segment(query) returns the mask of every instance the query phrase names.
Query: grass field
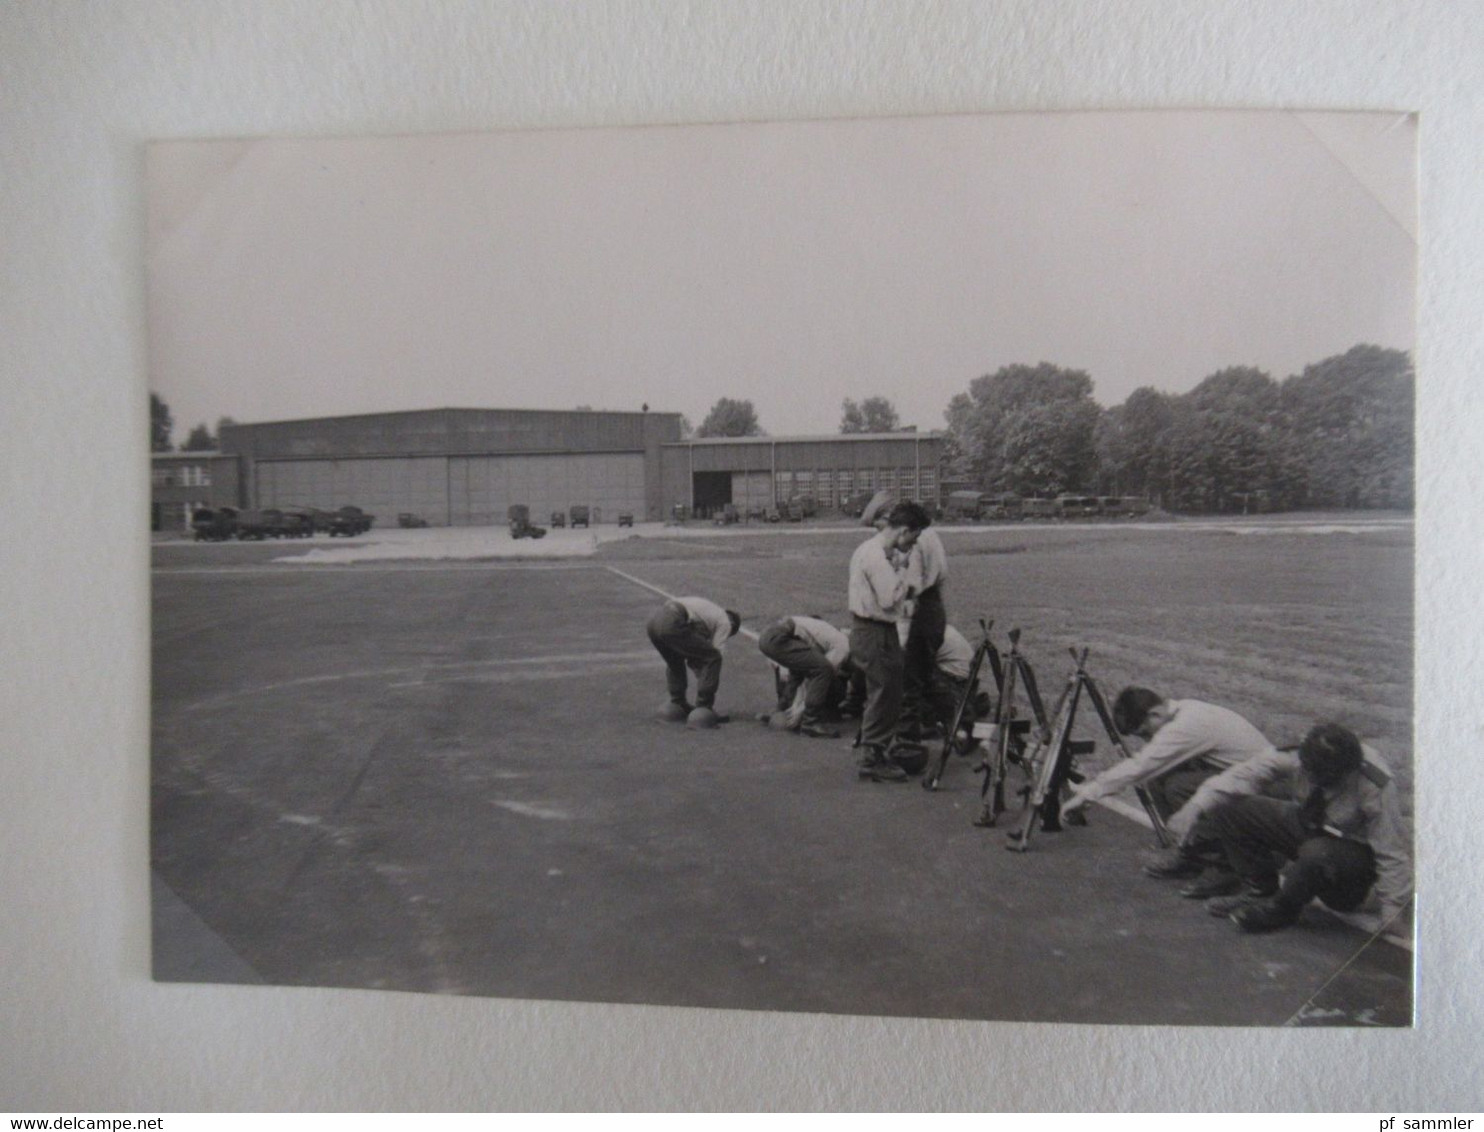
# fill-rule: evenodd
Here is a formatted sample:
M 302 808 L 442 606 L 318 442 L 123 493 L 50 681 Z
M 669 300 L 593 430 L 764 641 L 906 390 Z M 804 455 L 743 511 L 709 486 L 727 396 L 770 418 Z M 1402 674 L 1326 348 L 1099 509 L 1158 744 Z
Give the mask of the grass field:
M 973 828 L 979 785 L 965 760 L 954 760 L 939 792 L 857 782 L 849 744 L 778 735 L 746 720 L 770 705 L 770 675 L 750 639 L 729 644 L 720 701 L 738 720 L 711 734 L 655 722 L 664 672 L 642 628 L 660 593 L 705 595 L 742 611 L 750 631 L 787 612 L 843 618 L 846 564 L 859 529 L 741 532 L 702 539 L 658 528 L 582 558 L 541 563 L 468 561 L 287 565 L 298 547 L 158 545 L 155 552 L 153 864 L 157 878 L 157 976 L 714 1007 L 1051 1021 L 1405 1025 L 1410 1018 L 1410 954 L 1313 912 L 1294 931 L 1244 938 L 1136 870 L 1149 833 L 1120 815 L 1096 810 L 1090 828 L 1037 837 L 1028 855 L 1005 854 L 1001 832 Z M 1090 647 L 1089 668 L 1109 693 L 1129 681 L 1234 707 L 1282 744 L 1322 717 L 1347 722 L 1384 752 L 1410 799 L 1412 529 L 1408 521 L 1304 520 L 1276 523 L 947 529 L 949 618 L 972 636 L 977 617 L 994 618 L 996 638 L 1016 627 L 1049 695 L 1070 670 L 1069 646 Z

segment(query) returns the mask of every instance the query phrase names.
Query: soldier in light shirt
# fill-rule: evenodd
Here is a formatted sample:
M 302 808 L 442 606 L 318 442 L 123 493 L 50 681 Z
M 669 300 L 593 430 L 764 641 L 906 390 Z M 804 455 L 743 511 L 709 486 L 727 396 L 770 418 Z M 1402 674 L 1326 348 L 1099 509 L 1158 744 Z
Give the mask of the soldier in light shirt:
M 824 716 L 828 708 L 832 686 L 849 660 L 849 641 L 846 634 L 821 619 L 802 616 L 783 617 L 768 626 L 759 637 L 760 652 L 789 674 L 779 690 L 778 710 L 785 713 L 786 728 L 814 738 L 839 738 L 839 732 L 825 726 Z M 803 700 L 795 706 L 796 696 L 802 687 Z
M 903 697 L 904 655 L 897 628 L 912 594 L 904 563 L 898 568 L 892 558 L 907 555 L 930 520 L 922 505 L 903 501 L 893 506 L 882 529 L 855 550 L 849 568 L 848 602 L 853 621 L 849 641 L 851 658 L 865 675 L 866 695 L 861 732 L 863 755 L 858 768 L 860 777 L 880 782 L 906 782 L 907 774 L 886 756 L 897 727 Z
M 667 686 L 671 704 L 688 713 L 693 709 L 687 698 L 688 684 L 688 668 L 697 674 L 696 706 L 713 710 L 722 670 L 722 645 L 739 630 L 741 619 L 739 614 L 700 597 L 685 597 L 666 601 L 652 616 L 647 626 L 648 637 L 665 662 Z

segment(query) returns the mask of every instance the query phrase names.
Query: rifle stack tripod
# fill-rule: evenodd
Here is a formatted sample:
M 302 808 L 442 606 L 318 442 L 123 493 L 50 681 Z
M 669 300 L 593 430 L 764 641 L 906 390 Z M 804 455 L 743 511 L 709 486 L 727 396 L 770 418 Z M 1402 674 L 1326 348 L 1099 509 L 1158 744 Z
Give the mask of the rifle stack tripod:
M 1017 793 L 1023 801 L 1018 827 L 1008 832 L 1006 849 L 1025 853 L 1038 821 L 1045 832 L 1061 831 L 1061 795 L 1067 784 L 1083 781 L 1075 767 L 1076 757 L 1092 753 L 1096 742 L 1071 738 L 1083 696 L 1090 702 L 1114 750 L 1123 758 L 1131 757 L 1099 687 L 1085 667 L 1089 649 L 1069 649 L 1075 666 L 1058 698 L 1054 711 L 1047 715 L 1030 662 L 1019 649 L 1020 629 L 1011 630 L 1009 653 L 1002 655 L 989 636 L 992 624 L 980 619 L 982 637 L 971 662 L 967 683 L 939 753 L 924 773 L 922 787 L 936 791 L 966 718 L 972 719 L 970 707 L 983 663 L 988 662 L 997 692 L 988 752 L 976 769 L 984 774 L 981 792 L 983 803 L 975 824 L 992 828 L 1006 810 L 1005 784 L 1009 766 L 1018 766 L 1027 780 Z M 1157 809 L 1143 789 L 1137 789 L 1137 794 L 1161 847 L 1173 842 Z M 1023 692 L 1030 715 L 1022 715 L 1016 699 Z M 1086 824 L 1081 814 L 1067 817 L 1069 824 Z

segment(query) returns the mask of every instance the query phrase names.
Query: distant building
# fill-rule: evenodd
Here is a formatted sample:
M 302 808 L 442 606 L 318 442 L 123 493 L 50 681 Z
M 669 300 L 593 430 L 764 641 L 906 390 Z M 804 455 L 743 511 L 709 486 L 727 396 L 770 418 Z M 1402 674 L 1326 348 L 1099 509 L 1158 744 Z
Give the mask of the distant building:
M 242 497 L 237 457 L 214 451 L 151 453 L 151 529 L 155 531 L 185 530 L 189 528 L 191 515 L 196 509 L 223 506 L 240 506 Z
M 695 515 L 712 515 L 731 503 L 743 515 L 807 496 L 826 514 L 855 494 L 891 487 L 905 497 L 936 502 L 941 435 L 913 432 L 827 436 L 681 439 L 681 416 L 675 413 L 450 408 L 221 426 L 220 453 L 173 453 L 154 455 L 153 526 L 160 530 L 184 530 L 195 507 L 283 508 L 310 507 L 332 510 L 351 503 L 387 522 L 408 511 L 436 526 L 503 525 L 511 504 L 525 504 L 536 519 L 584 505 L 598 522 L 612 522 L 625 512 L 640 520 L 668 518 L 678 506 Z
M 944 438 L 936 433 L 899 432 L 879 434 L 692 439 L 662 445 L 661 452 L 664 497 L 671 506 L 678 502 L 702 516 L 713 514 L 731 503 L 743 516 L 802 497 L 813 499 L 821 513 L 837 512 L 851 496 L 889 488 L 908 500 L 939 502 L 938 465 Z

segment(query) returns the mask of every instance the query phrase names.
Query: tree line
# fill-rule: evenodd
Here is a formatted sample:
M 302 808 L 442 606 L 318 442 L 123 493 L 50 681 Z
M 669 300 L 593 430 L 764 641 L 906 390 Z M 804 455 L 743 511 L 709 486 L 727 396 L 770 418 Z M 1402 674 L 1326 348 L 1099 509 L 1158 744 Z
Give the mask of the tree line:
M 165 453 L 176 451 L 172 437 L 174 426 L 173 415 L 167 403 L 156 392 L 150 392 L 150 452 L 155 453 Z M 216 434 L 203 422 L 193 427 L 178 450 L 182 452 L 200 452 L 213 451 L 218 448 L 221 428 L 235 423 L 231 417 L 225 415 L 218 420 Z
M 1186 394 L 1170 394 L 1148 386 L 1135 390 L 1124 403 L 1106 409 L 1093 400 L 1094 380 L 1085 372 L 1044 363 L 1009 365 L 975 380 L 950 401 L 940 478 L 991 492 L 1041 498 L 1067 494 L 1138 496 L 1172 511 L 1201 513 L 1319 508 L 1412 508 L 1414 501 L 1414 369 L 1407 352 L 1362 344 L 1279 381 L 1258 368 L 1237 366 L 1211 374 Z M 765 436 L 752 402 L 720 398 L 697 431 L 698 436 Z M 901 432 L 897 411 L 886 397 L 843 401 L 840 433 Z
M 1212 374 L 1187 393 L 1173 395 L 1145 385 L 1119 405 L 1104 409 L 1093 398 L 1094 382 L 1087 373 L 1046 363 L 1009 365 L 974 380 L 949 402 L 940 480 L 961 482 L 989 492 L 1042 498 L 1065 494 L 1138 496 L 1172 511 L 1199 513 L 1320 508 L 1411 509 L 1414 501 L 1414 369 L 1407 352 L 1362 344 L 1279 381 L 1256 367 L 1231 367 Z M 696 431 L 699 437 L 766 436 L 751 400 L 719 398 Z M 897 411 L 887 397 L 843 401 L 840 434 L 903 432 Z M 171 452 L 171 414 L 163 399 L 151 392 L 151 450 Z M 213 450 L 222 426 L 234 423 L 224 416 L 214 437 L 204 423 L 193 428 L 181 451 Z
M 1255 367 L 1231 367 L 1210 375 L 1186 394 L 1170 394 L 1146 386 L 1134 391 L 1123 404 L 1104 409 L 1092 399 L 1093 383 L 1087 373 L 1049 365 L 1012 365 L 976 380 L 949 404 L 944 476 L 963 478 L 984 489 L 1037 497 L 1069 493 L 1140 496 L 1176 512 L 1217 512 L 1319 508 L 1412 508 L 1414 500 L 1414 370 L 1407 352 L 1360 344 L 1346 353 L 1325 359 L 1280 382 Z

